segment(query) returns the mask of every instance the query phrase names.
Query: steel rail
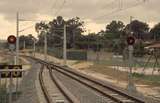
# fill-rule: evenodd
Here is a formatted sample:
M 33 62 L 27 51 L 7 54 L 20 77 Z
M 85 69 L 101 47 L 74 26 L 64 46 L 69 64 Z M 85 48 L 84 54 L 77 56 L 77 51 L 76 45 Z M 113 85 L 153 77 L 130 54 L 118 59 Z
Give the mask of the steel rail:
M 60 82 L 56 76 L 52 74 L 52 69 L 51 69 L 48 67 L 50 75 L 50 76 L 52 80 L 60 90 L 67 99 L 72 103 L 79 103 L 81 102 L 77 99 L 76 98 L 73 94 L 72 96 L 72 93 Z
M 106 93 L 107 91 L 106 92 L 102 89 L 96 87 L 95 85 L 99 85 L 97 86 L 102 87 L 110 90 L 118 94 L 119 95 L 131 100 L 133 101 L 131 102 L 134 103 L 145 103 L 145 100 L 142 99 L 131 95 L 121 90 L 119 90 L 119 88 L 112 87 L 112 86 L 102 82 L 102 81 L 99 80 L 92 77 L 86 75 L 82 73 L 80 73 L 70 68 L 60 66 L 60 65 L 55 64 L 46 62 L 42 60 L 36 58 L 32 58 L 48 66 L 50 65 L 52 69 L 54 69 L 72 78 L 85 85 L 97 91 L 119 103 L 126 103 L 126 101 L 122 101 L 121 98 L 117 98 L 111 95 Z M 92 82 L 91 84 L 87 83 L 82 80 L 78 79 L 81 78 L 82 78 L 87 81 Z M 75 77 L 77 76 L 78 78 Z M 93 85 L 94 83 L 94 87 Z M 130 103 L 131 101 L 129 102 Z
M 39 79 L 41 88 L 44 94 L 45 100 L 46 98 L 47 103 L 53 103 L 50 96 L 49 95 L 49 94 L 46 87 L 45 86 L 43 79 L 42 72 L 43 74 L 44 64 L 41 68 L 41 69 L 39 73 Z

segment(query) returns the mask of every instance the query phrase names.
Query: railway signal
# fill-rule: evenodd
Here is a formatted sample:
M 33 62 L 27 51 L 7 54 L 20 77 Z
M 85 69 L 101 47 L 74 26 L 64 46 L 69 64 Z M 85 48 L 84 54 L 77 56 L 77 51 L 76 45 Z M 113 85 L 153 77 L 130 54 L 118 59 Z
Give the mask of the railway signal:
M 16 60 L 17 61 L 15 58 L 14 51 L 16 47 L 15 45 L 17 41 L 17 39 L 14 35 L 10 35 L 7 39 L 7 41 L 9 44 L 9 48 L 11 52 L 12 56 L 12 57 L 11 61 L 12 59 L 11 65 L 2 65 L 1 64 L 0 69 L 4 70 L 2 69 L 6 69 L 8 71 L 2 72 L 0 76 L 3 78 L 10 78 L 9 93 L 9 103 L 12 103 L 12 91 L 13 83 L 13 79 L 14 77 L 18 78 L 16 77 L 21 77 L 22 72 L 21 74 L 21 72 L 17 72 L 13 71 L 15 72 L 11 71 L 10 73 L 9 69 L 17 69 L 22 67 L 20 67 L 12 64 L 16 64 Z
M 15 44 L 16 42 L 16 37 L 14 35 L 10 35 L 7 40 L 9 44 Z
M 133 36 L 129 36 L 127 39 L 128 46 L 129 45 L 134 45 L 135 43 L 135 38 Z
M 129 78 L 127 88 L 130 93 L 133 92 L 137 91 L 136 90 L 136 88 L 133 81 L 132 72 L 132 66 L 133 62 L 132 64 L 133 58 L 133 53 L 134 49 L 133 46 L 135 43 L 135 38 L 133 36 L 129 36 L 127 39 L 129 54 L 129 71 L 128 80 Z
M 14 35 L 10 35 L 7 39 L 7 41 L 9 44 L 9 48 L 13 53 L 14 48 L 15 50 L 16 37 Z

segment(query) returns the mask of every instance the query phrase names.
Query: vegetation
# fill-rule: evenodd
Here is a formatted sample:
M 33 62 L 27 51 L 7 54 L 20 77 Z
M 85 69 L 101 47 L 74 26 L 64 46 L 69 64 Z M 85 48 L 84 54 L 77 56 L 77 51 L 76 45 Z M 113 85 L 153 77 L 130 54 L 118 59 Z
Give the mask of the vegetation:
M 34 36 L 31 34 L 30 34 L 26 36 L 25 35 L 21 35 L 19 38 L 20 46 L 19 44 L 20 48 L 20 49 L 24 49 L 24 45 L 26 49 L 27 48 L 31 48 L 32 47 L 33 49 L 34 40 L 36 40 Z
M 67 48 L 70 49 L 91 49 L 95 51 L 99 51 L 102 49 L 107 48 L 108 51 L 112 51 L 116 54 L 124 54 L 125 51 L 127 46 L 126 39 L 129 35 L 133 35 L 136 39 L 136 42 L 134 46 L 134 55 L 140 57 L 142 57 L 145 53 L 144 47 L 146 46 L 146 41 L 150 41 L 159 40 L 160 38 L 160 23 L 159 23 L 152 28 L 149 28 L 148 24 L 144 22 L 138 20 L 134 20 L 130 23 L 126 25 L 121 21 L 112 20 L 111 23 L 107 24 L 105 30 L 101 30 L 100 32 L 96 33 L 88 33 L 88 35 L 83 35 L 86 30 L 85 31 L 84 22 L 78 17 L 73 18 L 66 20 L 64 20 L 62 16 L 58 16 L 58 17 L 54 19 L 48 23 L 42 22 L 36 23 L 35 28 L 35 29 L 38 34 L 37 46 L 43 46 L 44 44 L 44 35 L 47 35 L 48 45 L 48 46 L 52 48 L 54 47 L 61 48 L 63 45 L 63 38 L 64 24 L 68 25 L 67 26 L 66 31 L 67 29 Z M 23 36 L 23 34 L 20 38 L 20 47 L 23 48 L 24 40 L 26 43 L 26 48 L 31 46 L 33 45 L 33 41 L 35 38 L 30 34 L 27 36 Z
M 139 79 L 144 80 L 144 81 L 149 83 L 152 84 L 156 85 L 160 85 L 160 76 L 158 75 L 147 75 L 135 73 L 132 74 L 135 79 Z

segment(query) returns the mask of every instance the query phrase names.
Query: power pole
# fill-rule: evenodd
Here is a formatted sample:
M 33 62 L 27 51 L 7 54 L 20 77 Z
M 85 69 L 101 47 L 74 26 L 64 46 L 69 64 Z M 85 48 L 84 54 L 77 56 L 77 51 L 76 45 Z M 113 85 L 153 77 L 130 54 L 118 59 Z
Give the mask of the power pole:
M 67 46 L 66 33 L 66 24 L 64 24 L 64 31 L 63 44 L 63 61 L 65 66 L 67 63 L 67 52 L 66 54 L 67 50 L 66 52 Z
M 36 39 L 34 39 L 34 43 L 33 48 L 34 52 L 34 56 L 35 58 L 36 46 Z
M 24 51 L 26 47 L 26 43 L 24 39 L 23 46 Z
M 17 34 L 16 47 L 16 54 L 15 65 L 18 65 L 19 63 L 19 12 L 17 12 Z M 18 84 L 19 80 L 17 77 L 16 82 L 16 99 L 17 97 L 18 93 L 17 95 L 18 89 L 19 82 Z
M 44 60 L 47 61 L 47 33 L 44 32 Z
M 17 11 L 17 18 L 16 22 L 17 26 L 16 31 L 17 33 L 16 38 L 17 36 L 16 45 L 16 59 L 15 63 L 16 65 L 19 64 L 19 13 Z
M 131 24 L 133 20 L 133 16 L 130 16 L 130 24 L 129 28 L 129 32 L 132 36 L 131 31 L 132 33 L 132 25 Z

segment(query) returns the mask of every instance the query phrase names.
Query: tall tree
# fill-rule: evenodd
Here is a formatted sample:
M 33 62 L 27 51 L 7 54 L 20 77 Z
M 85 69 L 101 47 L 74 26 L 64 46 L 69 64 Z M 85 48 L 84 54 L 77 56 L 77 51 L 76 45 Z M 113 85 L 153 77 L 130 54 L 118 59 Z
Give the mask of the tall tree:
M 154 40 L 160 40 L 160 23 L 156 24 L 151 30 L 150 33 L 152 34 L 152 38 L 154 38 Z
M 79 19 L 81 18 L 77 17 L 74 17 L 76 18 L 69 19 L 66 23 L 68 27 L 67 29 L 68 29 L 69 38 L 69 42 L 70 46 L 75 48 L 75 46 L 76 42 L 81 35 L 84 31 L 84 25 L 83 27 L 84 23 L 84 22 Z
M 33 47 L 34 39 L 36 38 L 31 34 L 26 35 L 28 36 L 23 35 L 22 34 L 19 38 L 20 49 L 21 49 L 25 48 L 23 47 L 25 42 L 26 49 L 27 48 L 29 48 Z
M 35 30 L 38 34 L 38 39 L 39 37 L 38 44 L 38 45 L 42 45 L 40 46 L 44 45 L 44 36 L 47 35 L 48 37 L 49 29 L 49 25 L 48 24 L 44 22 L 39 22 L 41 23 L 36 23 L 35 28 Z
M 106 36 L 105 34 L 106 37 L 111 39 L 115 39 L 119 38 L 125 26 L 123 22 L 121 21 L 112 21 L 111 23 L 106 26 Z
M 48 42 L 48 46 L 52 47 L 55 46 L 62 47 L 63 43 L 62 41 L 63 37 L 64 24 L 68 25 L 67 26 L 67 47 L 74 47 L 75 45 L 76 38 L 80 36 L 84 31 L 83 25 L 83 21 L 79 20 L 81 19 L 77 17 L 75 18 L 70 19 L 66 21 L 65 21 L 62 16 L 58 16 L 57 18 L 52 21 L 47 24 L 45 24 L 49 27 L 45 29 L 49 29 L 47 34 Z M 38 33 L 41 29 L 41 28 L 45 26 L 43 23 L 37 23 L 35 27 L 35 28 Z M 44 38 L 42 33 L 39 37 L 40 43 L 41 45 L 42 43 Z
M 130 24 L 128 24 L 125 29 L 125 30 L 130 32 L 128 32 L 128 35 L 131 31 L 132 32 L 134 36 L 138 39 L 144 39 L 145 34 L 148 33 L 149 29 L 149 28 L 148 24 L 137 20 L 132 21 Z

